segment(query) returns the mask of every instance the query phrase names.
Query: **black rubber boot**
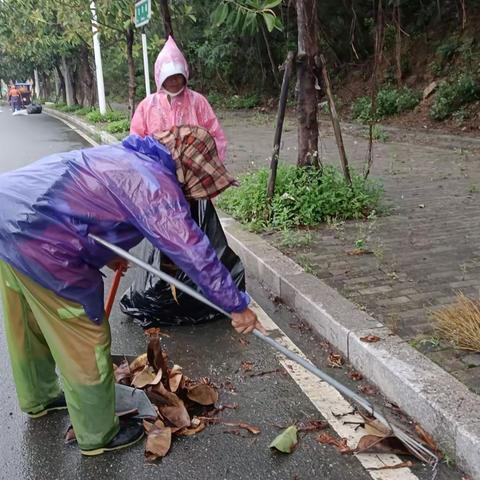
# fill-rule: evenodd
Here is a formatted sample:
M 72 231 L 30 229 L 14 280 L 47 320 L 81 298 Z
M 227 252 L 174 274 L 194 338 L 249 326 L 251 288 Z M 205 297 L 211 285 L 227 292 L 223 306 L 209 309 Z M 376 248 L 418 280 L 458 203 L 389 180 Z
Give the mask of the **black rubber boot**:
M 63 410 L 67 409 L 66 401 L 63 392 L 60 395 L 46 405 L 44 409 L 38 412 L 33 413 L 28 411 L 27 414 L 30 418 L 37 418 L 42 417 L 53 411 Z
M 113 451 L 119 450 L 133 445 L 142 439 L 144 433 L 143 426 L 132 420 L 129 421 L 121 422 L 119 431 L 115 437 L 105 446 L 90 450 L 81 449 L 81 454 L 88 456 L 94 456 Z

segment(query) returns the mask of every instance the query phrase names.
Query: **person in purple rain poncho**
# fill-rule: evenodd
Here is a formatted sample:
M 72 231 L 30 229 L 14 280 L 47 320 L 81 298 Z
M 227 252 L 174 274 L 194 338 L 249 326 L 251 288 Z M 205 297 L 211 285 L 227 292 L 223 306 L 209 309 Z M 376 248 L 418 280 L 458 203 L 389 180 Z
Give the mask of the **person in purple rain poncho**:
M 206 297 L 232 315 L 232 325 L 239 333 L 250 333 L 254 328 L 263 329 L 256 316 L 248 307 L 250 297 L 237 289 L 229 273 L 218 259 L 206 236 L 191 218 L 188 200 L 213 197 L 235 182 L 218 158 L 214 138 L 202 127 L 180 127 L 164 133 L 162 143 L 151 137 L 129 136 L 120 144 L 51 155 L 23 168 L 0 175 L 0 290 L 2 295 L 6 335 L 20 408 L 32 417 L 42 416 L 51 411 L 67 408 L 82 455 L 95 455 L 129 446 L 142 438 L 143 428 L 132 421 L 121 423 L 115 413 L 115 394 L 113 368 L 110 356 L 110 328 L 104 317 L 104 290 L 101 268 L 116 260 L 111 252 L 89 238 L 87 234 L 92 233 L 126 250 L 136 245 L 145 237 L 170 258 L 199 286 Z M 59 388 L 56 366 L 61 374 L 63 391 Z M 172 153 L 161 143 L 170 144 Z

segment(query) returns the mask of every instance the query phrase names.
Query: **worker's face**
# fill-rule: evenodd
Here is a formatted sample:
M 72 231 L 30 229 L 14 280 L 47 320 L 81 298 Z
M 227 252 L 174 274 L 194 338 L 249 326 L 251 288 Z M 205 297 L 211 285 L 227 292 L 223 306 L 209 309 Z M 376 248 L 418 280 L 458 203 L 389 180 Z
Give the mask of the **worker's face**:
M 183 75 L 181 74 L 174 74 L 176 75 L 169 76 L 163 83 L 163 87 L 168 91 L 172 93 L 176 93 L 178 92 L 184 87 L 185 83 L 185 79 Z

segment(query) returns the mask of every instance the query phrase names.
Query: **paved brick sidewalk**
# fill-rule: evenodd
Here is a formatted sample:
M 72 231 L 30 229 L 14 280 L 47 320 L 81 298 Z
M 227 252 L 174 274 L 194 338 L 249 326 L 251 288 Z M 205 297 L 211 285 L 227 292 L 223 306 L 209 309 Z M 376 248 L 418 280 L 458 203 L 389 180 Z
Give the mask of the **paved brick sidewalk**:
M 454 138 L 450 149 L 435 147 L 435 139 L 423 135 L 416 144 L 394 142 L 376 143 L 372 177 L 380 179 L 384 186 L 386 200 L 391 206 L 391 214 L 368 222 L 349 222 L 322 226 L 311 233 L 311 239 L 305 247 L 281 245 L 285 238 L 280 233 L 266 234 L 265 238 L 304 267 L 373 315 L 475 391 L 480 394 L 480 354 L 470 354 L 453 349 L 436 338 L 428 315 L 429 309 L 452 302 L 457 290 L 471 296 L 478 296 L 480 288 L 480 153 L 455 148 Z M 230 143 L 228 165 L 231 171 L 238 173 L 268 165 L 273 135 L 273 118 L 256 114 L 249 115 L 230 113 L 221 118 Z M 347 152 L 353 167 L 362 168 L 368 144 L 364 138 L 347 134 L 345 138 Z M 294 163 L 296 159 L 296 126 L 291 119 L 286 124 L 281 161 Z M 322 126 L 322 162 L 339 164 L 333 134 L 327 126 Z M 365 255 L 349 255 L 358 239 L 373 253 Z

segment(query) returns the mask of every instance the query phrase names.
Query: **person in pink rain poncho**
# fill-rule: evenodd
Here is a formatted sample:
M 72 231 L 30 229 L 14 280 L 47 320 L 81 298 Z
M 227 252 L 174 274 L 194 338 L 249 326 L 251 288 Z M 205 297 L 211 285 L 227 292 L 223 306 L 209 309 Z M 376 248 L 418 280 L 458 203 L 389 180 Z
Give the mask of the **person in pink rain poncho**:
M 215 140 L 219 158 L 224 163 L 226 152 L 226 139 L 224 133 L 212 108 L 206 98 L 200 94 L 188 88 L 189 71 L 187 61 L 171 36 L 169 38 L 160 52 L 155 63 L 155 78 L 157 86 L 157 92 L 148 96 L 139 104 L 131 121 L 130 133 L 139 135 L 143 137 L 167 130 L 174 126 L 188 125 L 193 126 L 200 126 L 206 129 Z

